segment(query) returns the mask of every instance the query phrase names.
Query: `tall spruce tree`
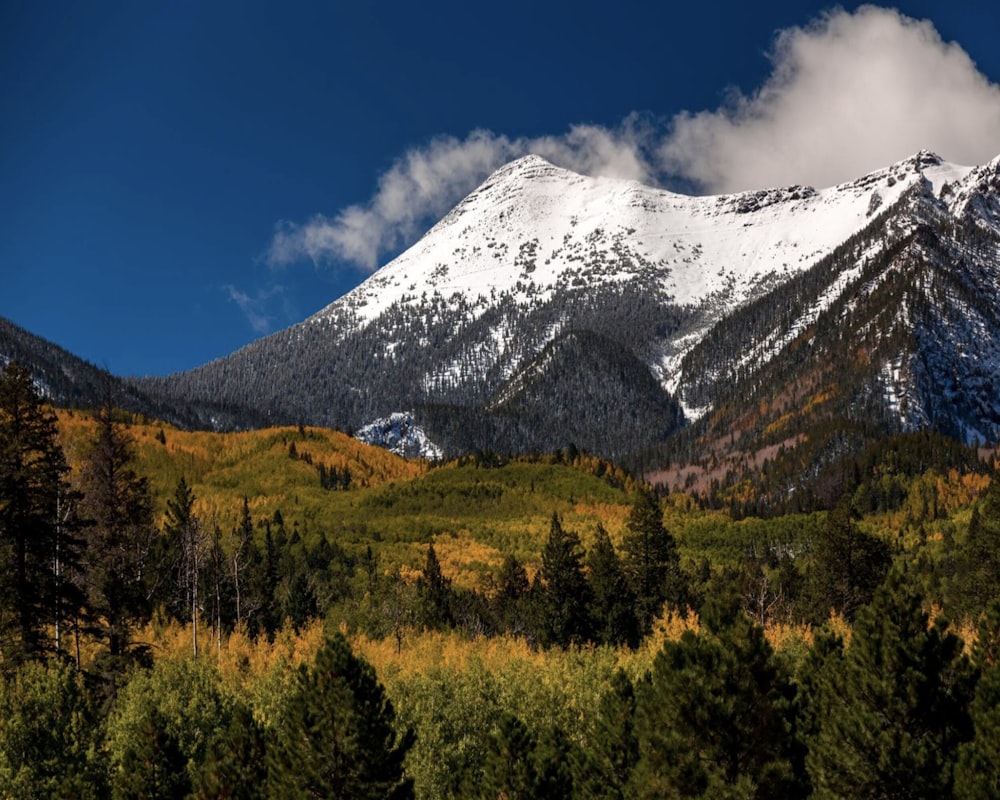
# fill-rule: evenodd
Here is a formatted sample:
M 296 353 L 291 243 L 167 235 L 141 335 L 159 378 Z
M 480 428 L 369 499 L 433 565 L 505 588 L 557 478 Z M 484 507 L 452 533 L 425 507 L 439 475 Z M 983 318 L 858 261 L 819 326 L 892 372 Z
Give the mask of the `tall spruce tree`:
M 80 481 L 82 491 L 81 512 L 88 521 L 86 532 L 87 545 L 84 566 L 88 607 L 98 623 L 96 633 L 105 643 L 111 657 L 121 656 L 129 648 L 133 626 L 149 614 L 149 600 L 158 574 L 149 568 L 157 533 L 153 521 L 152 500 L 146 478 L 134 471 L 133 439 L 117 418 L 109 383 L 103 404 L 96 414 L 97 431 L 83 462 Z
M 198 634 L 199 616 L 201 608 L 201 580 L 205 557 L 206 537 L 200 520 L 194 511 L 195 495 L 182 475 L 172 496 L 167 502 L 164 533 L 170 542 L 170 550 L 176 553 L 174 595 L 181 600 L 176 606 L 179 618 L 191 623 L 193 653 L 197 657 L 199 644 Z
M 793 720 L 793 688 L 789 677 L 780 666 L 761 629 L 741 611 L 737 597 L 710 600 L 703 610 L 701 632 L 686 631 L 678 642 L 667 642 L 657 656 L 648 682 L 639 688 L 634 732 L 638 743 L 638 759 L 627 796 L 639 798 L 688 797 L 792 798 L 804 795 L 803 782 L 795 770 Z
M 617 670 L 612 676 L 606 691 L 602 694 L 593 737 L 586 748 L 581 750 L 575 766 L 575 783 L 582 796 L 596 800 L 624 800 L 639 756 L 639 746 L 635 731 L 636 701 L 636 688 L 624 670 Z
M 64 620 L 77 614 L 82 596 L 74 591 L 80 549 L 78 517 L 75 512 L 76 496 L 70 489 L 67 478 L 69 470 L 59 443 L 55 416 L 44 407 L 28 370 L 12 361 L 0 376 L 0 553 L 4 566 L 0 571 L 0 654 L 8 667 L 54 650 Z
M 876 594 L 872 603 L 860 610 L 848 649 L 839 657 L 834 651 L 824 660 L 821 674 L 817 676 L 811 717 L 817 729 L 810 738 L 806 762 L 816 798 L 939 798 L 951 796 L 958 747 L 972 735 L 968 706 L 974 686 L 974 673 L 962 651 L 964 644 L 939 621 L 931 622 L 920 595 L 910 587 L 902 571 L 893 571 Z
M 497 580 L 496 590 L 491 602 L 494 625 L 499 631 L 509 633 L 516 636 L 524 636 L 528 637 L 533 635 L 529 609 L 530 585 L 526 569 L 513 554 L 508 554 L 503 561 Z
M 412 782 L 404 775 L 403 760 L 412 742 L 408 736 L 398 737 L 394 728 L 395 712 L 371 666 L 353 653 L 345 638 L 338 634 L 327 639 L 311 664 L 301 667 L 273 743 L 268 747 L 269 783 L 270 796 L 296 799 L 319 797 L 338 799 L 377 800 L 413 797 Z
M 454 619 L 452 611 L 453 593 L 450 580 L 445 577 L 433 545 L 429 545 L 424 570 L 417 583 L 417 588 L 420 605 L 420 624 L 430 629 L 439 629 L 451 625 Z
M 636 611 L 641 631 L 648 633 L 656 616 L 660 614 L 665 603 L 677 609 L 684 609 L 688 601 L 687 581 L 681 569 L 675 540 L 663 525 L 663 511 L 655 494 L 651 489 L 643 488 L 638 491 L 626 523 L 626 530 L 622 544 L 622 561 L 624 570 L 636 599 Z
M 635 599 L 619 558 L 603 525 L 598 523 L 593 545 L 587 554 L 586 562 L 588 583 L 590 588 L 591 612 L 594 638 L 599 643 L 637 647 L 639 640 L 639 630 L 635 610 Z
M 805 592 L 809 615 L 819 624 L 827 619 L 831 610 L 839 611 L 848 621 L 853 621 L 860 608 L 871 600 L 891 566 L 891 550 L 886 542 L 859 529 L 855 523 L 854 514 L 846 499 L 830 512 L 822 535 L 817 542 L 813 555 L 811 568 L 807 574 Z
M 553 514 L 548 538 L 542 550 L 540 572 L 541 590 L 536 598 L 541 644 L 564 646 L 585 642 L 591 638 L 592 630 L 590 615 L 590 591 L 583 568 L 584 553 L 578 534 L 564 529 L 557 515 Z

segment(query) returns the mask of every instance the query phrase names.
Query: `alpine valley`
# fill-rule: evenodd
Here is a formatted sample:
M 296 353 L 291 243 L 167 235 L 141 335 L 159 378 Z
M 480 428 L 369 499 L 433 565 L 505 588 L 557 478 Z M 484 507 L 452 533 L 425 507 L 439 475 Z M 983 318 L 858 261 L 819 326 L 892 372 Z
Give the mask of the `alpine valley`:
M 854 181 L 822 190 L 802 186 L 695 198 L 616 179 L 583 177 L 529 155 L 498 170 L 413 245 L 355 289 L 304 321 L 185 374 L 128 380 L 129 392 L 183 423 L 219 428 L 302 423 L 358 431 L 377 442 L 386 430 L 407 431 L 404 451 L 449 456 L 481 450 L 503 454 L 580 448 L 678 488 L 736 487 L 749 476 L 765 476 L 773 498 L 820 491 L 835 478 L 839 459 L 893 433 L 928 429 L 968 444 L 994 445 L 1000 436 L 1000 158 L 980 167 L 957 166 L 925 151 Z

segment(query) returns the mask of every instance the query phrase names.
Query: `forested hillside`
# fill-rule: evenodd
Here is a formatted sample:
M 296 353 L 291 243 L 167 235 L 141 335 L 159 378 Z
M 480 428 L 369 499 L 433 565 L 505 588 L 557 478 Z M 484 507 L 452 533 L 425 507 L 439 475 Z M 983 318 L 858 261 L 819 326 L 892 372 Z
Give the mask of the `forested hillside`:
M 1000 483 L 974 449 L 930 434 L 901 434 L 841 463 L 832 510 L 755 515 L 751 488 L 727 506 L 703 495 L 658 494 L 611 463 L 573 448 L 515 460 L 482 454 L 433 466 L 401 459 L 327 429 L 299 426 L 229 434 L 193 433 L 126 415 L 109 404 L 92 413 L 50 410 L 26 371 L 13 364 L 0 375 L 0 547 L 6 564 L 0 596 L 0 795 L 15 797 L 771 797 L 986 797 L 997 784 L 997 642 L 1000 638 Z

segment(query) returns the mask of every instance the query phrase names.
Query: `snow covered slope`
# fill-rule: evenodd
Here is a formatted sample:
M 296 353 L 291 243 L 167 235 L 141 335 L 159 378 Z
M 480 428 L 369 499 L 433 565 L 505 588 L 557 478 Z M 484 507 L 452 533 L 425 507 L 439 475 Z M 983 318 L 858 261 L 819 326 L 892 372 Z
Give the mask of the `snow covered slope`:
M 948 164 L 925 152 L 840 186 L 818 189 L 797 186 L 720 196 L 688 197 L 620 180 L 579 176 L 531 155 L 499 169 L 415 244 L 352 291 L 303 322 L 184 375 L 142 383 L 163 395 L 246 408 L 274 422 L 307 422 L 351 429 L 407 408 L 447 454 L 474 449 L 506 451 L 545 450 L 570 444 L 618 459 L 672 440 L 680 428 L 699 419 L 739 419 L 745 403 L 770 403 L 767 393 L 782 385 L 784 407 L 809 400 L 805 390 L 821 379 L 815 360 L 836 358 L 857 366 L 852 376 L 838 374 L 837 385 L 845 391 L 837 414 L 867 417 L 893 430 L 930 425 L 972 440 L 993 440 L 1000 431 L 1000 410 L 989 391 L 1000 364 L 1000 320 L 992 310 L 1000 304 L 1000 159 L 976 168 Z
M 473 308 L 484 309 L 497 294 L 509 293 L 522 302 L 547 301 L 558 289 L 583 285 L 592 287 L 641 279 L 654 282 L 674 304 L 693 305 L 724 296 L 727 306 L 740 303 L 782 277 L 812 265 L 864 226 L 875 210 L 890 205 L 924 176 L 936 183 L 963 177 L 970 169 L 946 164 L 929 153 L 922 154 L 851 183 L 819 191 L 800 186 L 722 196 L 692 197 L 646 187 L 633 181 L 586 177 L 555 167 L 537 155 L 526 156 L 501 168 L 438 223 L 422 239 L 351 292 L 314 316 L 322 320 L 347 307 L 355 312 L 360 322 L 373 320 L 394 304 L 419 308 L 426 294 L 462 299 Z

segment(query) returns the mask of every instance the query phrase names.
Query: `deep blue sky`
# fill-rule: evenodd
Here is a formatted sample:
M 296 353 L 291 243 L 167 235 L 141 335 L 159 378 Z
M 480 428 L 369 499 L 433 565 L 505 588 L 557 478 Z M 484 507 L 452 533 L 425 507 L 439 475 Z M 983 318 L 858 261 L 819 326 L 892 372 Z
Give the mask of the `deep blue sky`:
M 85 3 L 6 0 L 0 14 L 0 315 L 117 374 L 162 374 L 190 368 L 231 352 L 263 333 L 297 322 L 329 303 L 366 276 L 347 263 L 292 264 L 275 271 L 265 259 L 277 222 L 299 222 L 369 200 L 379 177 L 405 152 L 443 134 L 462 138 L 478 127 L 511 137 L 562 135 L 575 122 L 614 126 L 633 111 L 662 117 L 717 108 L 732 87 L 749 94 L 769 76 L 768 52 L 778 30 L 807 23 L 829 4 L 802 2 L 734 2 L 664 3 L 429 2 L 413 3 L 111 2 Z M 1000 82 L 999 13 L 955 3 L 913 2 L 895 6 L 907 16 L 931 19 L 942 37 L 959 43 L 991 81 Z M 251 296 L 261 317 L 255 328 L 233 293 Z

